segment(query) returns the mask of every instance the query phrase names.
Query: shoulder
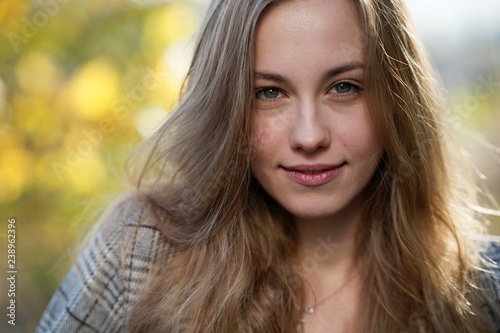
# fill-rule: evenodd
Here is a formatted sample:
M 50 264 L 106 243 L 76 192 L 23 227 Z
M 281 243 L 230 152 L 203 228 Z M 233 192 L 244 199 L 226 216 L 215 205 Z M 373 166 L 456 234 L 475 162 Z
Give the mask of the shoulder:
M 483 238 L 485 246 L 484 245 L 486 255 L 491 258 L 497 263 L 500 261 L 500 236 L 492 235 L 488 235 Z
M 486 274 L 482 274 L 483 278 L 488 277 L 495 282 L 495 294 L 498 301 L 500 301 L 500 236 L 489 235 L 485 235 L 478 238 L 480 258 L 483 269 L 486 270 Z
M 159 252 L 167 245 L 164 240 L 159 224 L 159 219 L 155 213 L 153 205 L 145 196 L 137 192 L 129 192 L 113 202 L 105 211 L 100 219 L 100 224 L 97 230 L 97 237 L 102 238 L 101 242 L 103 247 L 111 247 L 120 252 L 123 259 L 150 260 L 154 259 Z
M 89 238 L 87 248 L 92 254 L 92 259 L 98 267 L 104 270 L 108 267 L 117 271 L 116 273 L 121 275 L 122 279 L 126 279 L 127 275 L 136 276 L 140 273 L 145 273 L 151 266 L 167 245 L 162 233 L 159 228 L 159 223 L 151 202 L 143 195 L 137 192 L 130 192 L 123 195 L 108 206 L 97 223 L 96 228 Z M 139 287 L 131 282 L 135 280 L 123 280 L 122 283 L 129 281 L 132 289 Z
M 479 246 L 479 251 L 482 256 L 487 255 L 492 255 L 496 257 L 500 256 L 500 236 L 494 235 L 478 235 L 476 234 L 469 237 L 471 241 Z
M 500 302 L 500 236 L 490 235 L 475 235 L 470 238 L 477 247 L 474 251 L 478 251 L 481 267 L 479 278 L 481 282 L 493 291 L 492 295 Z
M 481 264 L 479 275 L 480 290 L 482 291 L 483 299 L 483 307 L 493 325 L 497 331 L 500 331 L 500 236 L 486 235 L 482 235 L 480 236 L 475 236 L 471 239 L 478 245 Z
M 123 331 L 127 323 L 132 305 L 141 289 L 147 280 L 148 275 L 157 259 L 169 248 L 158 227 L 158 223 L 150 203 L 145 197 L 137 193 L 128 193 L 113 202 L 105 211 L 98 222 L 98 226 L 84 249 L 56 291 L 40 321 L 37 332 L 67 332 L 71 331 L 90 332 L 116 332 Z
M 499 279 L 500 277 L 500 236 L 492 235 L 475 235 L 471 237 L 474 244 L 477 244 L 478 249 L 482 264 L 485 268 L 490 269 Z

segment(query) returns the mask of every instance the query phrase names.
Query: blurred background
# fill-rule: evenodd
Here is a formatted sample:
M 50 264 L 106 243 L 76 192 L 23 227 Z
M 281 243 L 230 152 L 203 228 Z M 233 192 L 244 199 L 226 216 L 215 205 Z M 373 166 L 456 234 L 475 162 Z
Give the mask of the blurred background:
M 42 0 L 36 1 L 0 0 L 0 218 L 2 222 L 0 231 L 1 253 L 7 253 L 7 222 L 10 217 L 16 220 L 17 277 L 16 292 L 16 327 L 7 325 L 4 313 L 0 322 L 0 332 L 32 332 L 52 294 L 72 263 L 74 246 L 94 218 L 93 209 L 127 187 L 123 166 L 124 158 L 130 147 L 152 131 L 175 105 L 181 81 L 187 69 L 194 36 L 208 1 L 125 0 Z M 473 5 L 463 0 L 409 0 L 408 4 L 423 40 L 441 77 L 453 126 L 461 132 L 464 143 L 475 153 L 469 157 L 486 179 L 490 190 L 496 198 L 500 198 L 500 152 L 494 147 L 500 147 L 500 22 L 497 17 L 500 12 L 500 3 L 496 0 L 476 0 Z M 1 278 L 0 309 L 7 305 L 6 279 Z M 491 233 L 500 234 L 500 222 L 492 217 Z M 6 254 L 0 261 L 1 272 L 7 272 Z

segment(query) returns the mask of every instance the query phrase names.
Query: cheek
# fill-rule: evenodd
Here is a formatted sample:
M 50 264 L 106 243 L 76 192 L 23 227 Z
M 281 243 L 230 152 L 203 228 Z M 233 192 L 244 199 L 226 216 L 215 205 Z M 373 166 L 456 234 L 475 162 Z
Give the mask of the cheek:
M 262 149 L 265 145 L 265 137 L 264 132 L 262 128 L 258 122 L 254 121 L 252 125 L 251 136 L 251 140 L 252 148 L 251 152 L 252 162 L 259 156 Z
M 254 173 L 260 169 L 263 159 L 265 159 L 267 143 L 269 140 L 267 132 L 265 126 L 259 117 L 254 117 L 252 122 L 251 139 L 252 148 L 251 151 L 251 168 Z
M 263 179 L 264 180 L 267 168 L 270 163 L 269 157 L 269 152 L 265 150 L 266 145 L 263 145 L 261 141 L 259 141 L 253 145 L 251 152 L 250 167 L 251 171 L 258 182 L 262 184 Z
M 376 132 L 375 127 L 367 110 L 365 109 L 362 116 L 355 119 L 350 119 L 350 124 L 341 129 L 342 133 L 343 141 L 344 146 L 354 151 L 361 153 L 378 153 L 381 149 L 380 141 Z
M 377 132 L 374 124 L 370 115 L 368 113 L 366 116 L 365 131 L 363 132 L 367 134 L 362 138 L 364 139 L 367 145 L 374 153 L 378 153 L 380 154 L 382 150 L 382 145 L 381 145 L 379 136 Z
M 278 131 L 273 130 L 272 121 L 267 117 L 260 115 L 255 115 L 252 124 L 251 138 L 252 140 L 253 154 L 258 156 L 264 154 L 271 149 L 273 141 L 276 139 Z
M 286 149 L 287 138 L 284 123 L 280 117 L 273 117 L 266 114 L 260 113 L 257 112 L 252 121 L 251 142 L 252 140 L 251 163 L 251 168 L 255 175 L 261 175 L 274 168 L 277 159 Z

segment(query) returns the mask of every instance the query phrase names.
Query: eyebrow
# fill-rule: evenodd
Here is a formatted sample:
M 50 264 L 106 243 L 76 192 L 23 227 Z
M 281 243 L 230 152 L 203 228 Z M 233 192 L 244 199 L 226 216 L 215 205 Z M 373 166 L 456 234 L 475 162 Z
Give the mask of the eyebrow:
M 362 68 L 362 69 L 366 68 L 364 64 L 360 62 L 354 62 L 350 63 L 330 69 L 323 76 L 323 80 L 327 80 L 340 74 L 354 70 Z M 270 73 L 258 72 L 254 72 L 254 79 L 261 79 L 283 83 L 289 83 L 288 79 L 278 74 Z

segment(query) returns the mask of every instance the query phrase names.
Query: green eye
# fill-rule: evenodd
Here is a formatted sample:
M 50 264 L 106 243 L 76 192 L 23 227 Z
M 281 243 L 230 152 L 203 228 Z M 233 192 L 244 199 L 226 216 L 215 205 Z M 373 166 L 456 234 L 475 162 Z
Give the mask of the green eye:
M 258 98 L 269 99 L 275 99 L 279 97 L 280 95 L 280 91 L 276 88 L 262 88 L 257 91 L 256 95 Z
M 352 91 L 353 85 L 349 83 L 345 82 L 341 82 L 333 87 L 332 90 L 336 90 L 334 91 L 341 94 L 346 94 Z

